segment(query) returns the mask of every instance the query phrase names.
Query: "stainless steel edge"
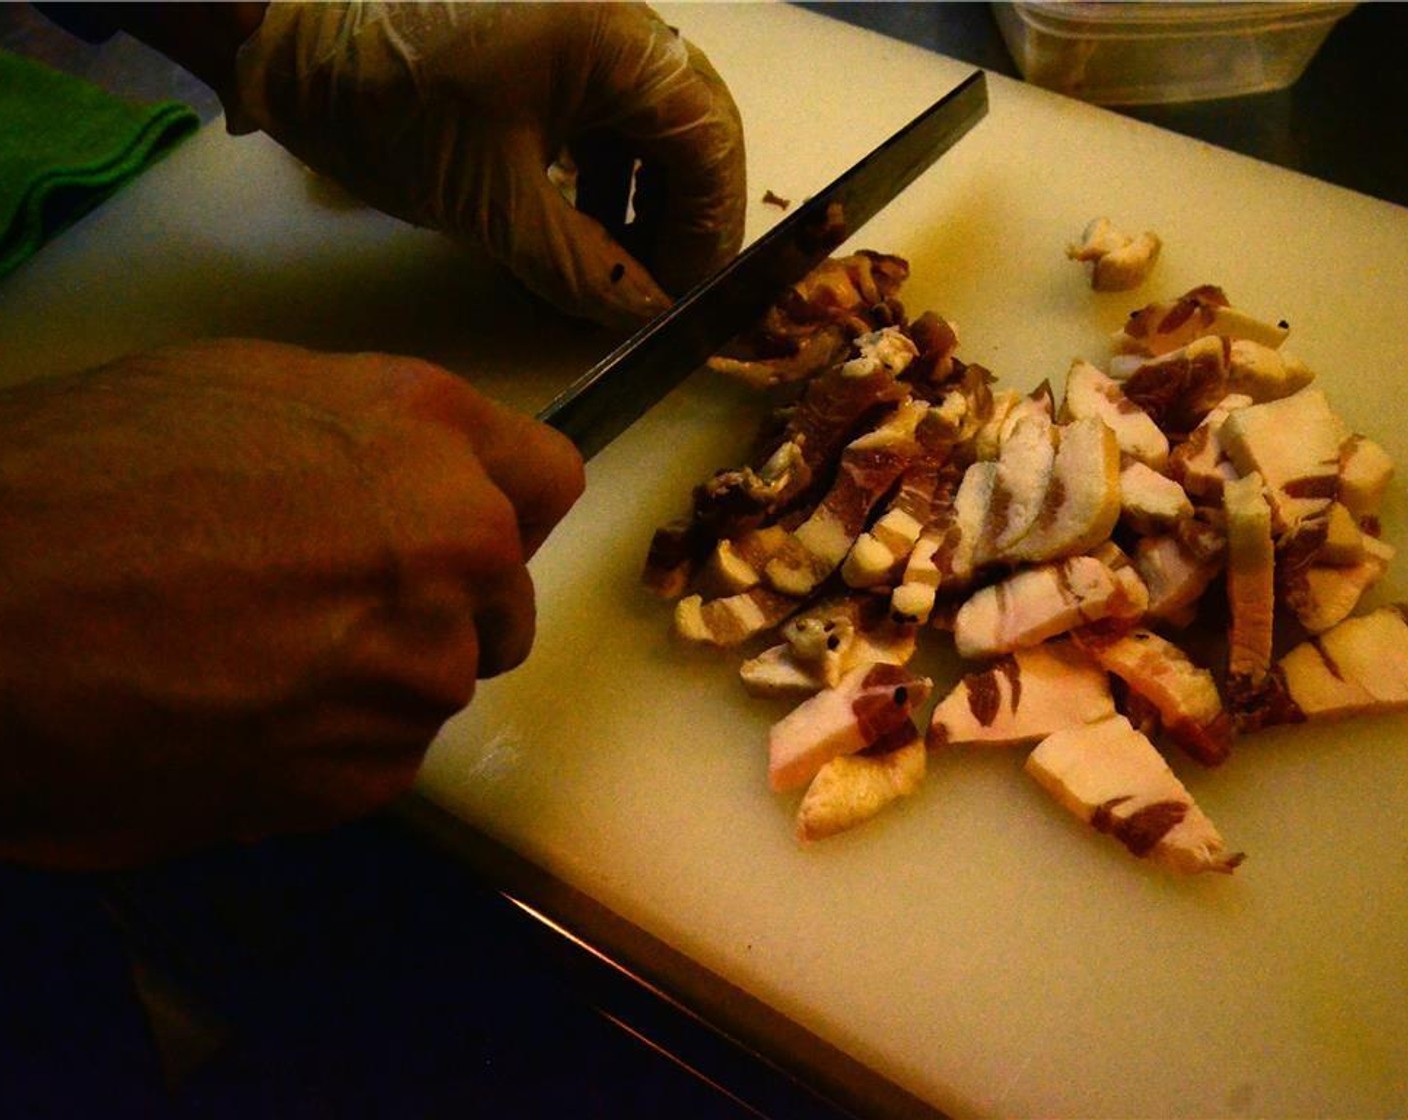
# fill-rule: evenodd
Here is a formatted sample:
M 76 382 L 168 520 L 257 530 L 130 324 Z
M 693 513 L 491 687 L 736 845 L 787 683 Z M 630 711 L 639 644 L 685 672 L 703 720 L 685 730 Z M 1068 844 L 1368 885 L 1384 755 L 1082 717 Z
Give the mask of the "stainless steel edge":
M 461 819 L 418 791 L 395 802 L 389 814 L 409 831 L 451 856 L 524 913 L 525 920 L 540 923 L 557 943 L 559 958 L 576 952 L 622 983 L 696 1024 L 795 1086 L 798 1101 L 814 1097 L 820 1114 L 870 1120 L 946 1120 L 945 1114 L 744 990 Z M 599 1009 L 610 1015 L 612 998 L 599 981 L 593 985 Z M 688 1054 L 670 1054 L 689 1069 Z M 760 1113 L 781 1120 L 782 1113 Z
M 587 458 L 605 446 L 734 337 L 757 320 L 789 286 L 799 281 L 943 155 L 987 113 L 988 101 L 985 73 L 977 71 L 777 224 L 714 275 L 686 293 L 669 310 L 642 328 L 568 387 L 539 414 L 539 419 L 567 435 Z

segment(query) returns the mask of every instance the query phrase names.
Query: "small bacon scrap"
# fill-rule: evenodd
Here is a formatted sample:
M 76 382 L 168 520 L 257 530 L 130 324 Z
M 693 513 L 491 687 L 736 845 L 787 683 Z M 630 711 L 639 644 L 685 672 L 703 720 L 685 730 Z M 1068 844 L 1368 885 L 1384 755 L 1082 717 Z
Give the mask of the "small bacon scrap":
M 860 663 L 907 664 L 917 645 L 915 627 L 897 624 L 887 617 L 882 600 L 852 596 L 837 600 L 827 600 L 794 616 L 781 627 L 784 641 L 741 663 L 740 675 L 749 694 L 774 696 L 798 693 L 805 695 L 838 685 L 843 675 Z
M 846 350 L 852 339 L 887 326 L 904 324 L 906 315 L 896 295 L 909 274 L 908 262 L 898 257 L 863 250 L 848 257 L 826 259 L 766 313 L 760 325 L 737 340 L 731 351 L 708 360 L 712 370 L 761 388 L 801 381 L 821 372 Z
M 1090 222 L 1082 233 L 1081 240 L 1067 247 L 1067 257 L 1073 260 L 1092 263 L 1091 284 L 1096 291 L 1125 291 L 1139 286 L 1150 274 L 1162 247 L 1161 239 L 1149 230 L 1134 237 L 1119 230 L 1106 218 L 1100 217 Z

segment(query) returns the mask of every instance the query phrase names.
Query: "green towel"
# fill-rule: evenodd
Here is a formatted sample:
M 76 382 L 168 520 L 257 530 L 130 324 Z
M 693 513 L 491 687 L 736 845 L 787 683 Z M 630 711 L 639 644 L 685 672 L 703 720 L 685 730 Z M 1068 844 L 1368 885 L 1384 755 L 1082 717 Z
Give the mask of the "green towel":
M 176 101 L 140 105 L 114 96 L 85 81 L 5 51 L 0 51 L 0 279 L 12 271 L 48 241 L 145 169 L 175 143 L 194 132 L 200 122 L 194 110 Z

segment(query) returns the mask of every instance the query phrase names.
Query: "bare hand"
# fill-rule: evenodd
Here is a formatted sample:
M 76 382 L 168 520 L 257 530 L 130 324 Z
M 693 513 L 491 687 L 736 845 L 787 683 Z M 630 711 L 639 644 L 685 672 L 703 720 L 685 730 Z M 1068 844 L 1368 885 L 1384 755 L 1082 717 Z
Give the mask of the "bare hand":
M 533 589 L 524 563 L 574 502 L 583 484 L 580 458 L 563 438 L 532 420 L 499 407 L 436 366 L 382 355 L 330 356 L 268 343 L 220 341 L 123 359 L 99 370 L 0 392 L 0 856 L 54 867 L 114 867 L 219 840 L 324 826 L 373 810 L 407 788 L 437 728 L 472 698 L 476 680 L 518 665 L 530 649 L 534 626 Z

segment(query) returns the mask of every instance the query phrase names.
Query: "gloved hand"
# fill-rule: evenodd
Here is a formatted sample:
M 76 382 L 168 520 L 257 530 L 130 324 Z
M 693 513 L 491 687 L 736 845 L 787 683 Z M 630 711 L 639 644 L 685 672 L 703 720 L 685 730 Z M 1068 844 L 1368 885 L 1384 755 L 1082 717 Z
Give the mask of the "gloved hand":
M 262 129 L 313 168 L 389 214 L 480 243 L 532 290 L 569 313 L 616 325 L 637 325 L 731 257 L 742 242 L 745 201 L 744 149 L 740 116 L 723 81 L 705 58 L 644 5 L 556 3 L 291 3 L 270 5 L 261 25 L 237 53 L 235 94 L 226 98 L 231 131 Z M 549 169 L 565 149 L 577 167 L 577 210 L 549 180 Z M 608 233 L 624 220 L 633 161 L 640 160 L 632 226 L 620 242 Z
M 580 456 L 557 432 L 493 403 L 450 374 L 423 362 L 380 355 L 331 356 L 271 343 L 223 342 L 179 347 L 117 361 L 99 370 L 0 391 L 0 858 L 63 867 L 116 867 L 208 843 L 327 826 L 372 810 L 407 788 L 440 724 L 470 701 L 476 681 L 521 662 L 534 638 L 534 593 L 525 562 L 575 500 L 583 484 Z

